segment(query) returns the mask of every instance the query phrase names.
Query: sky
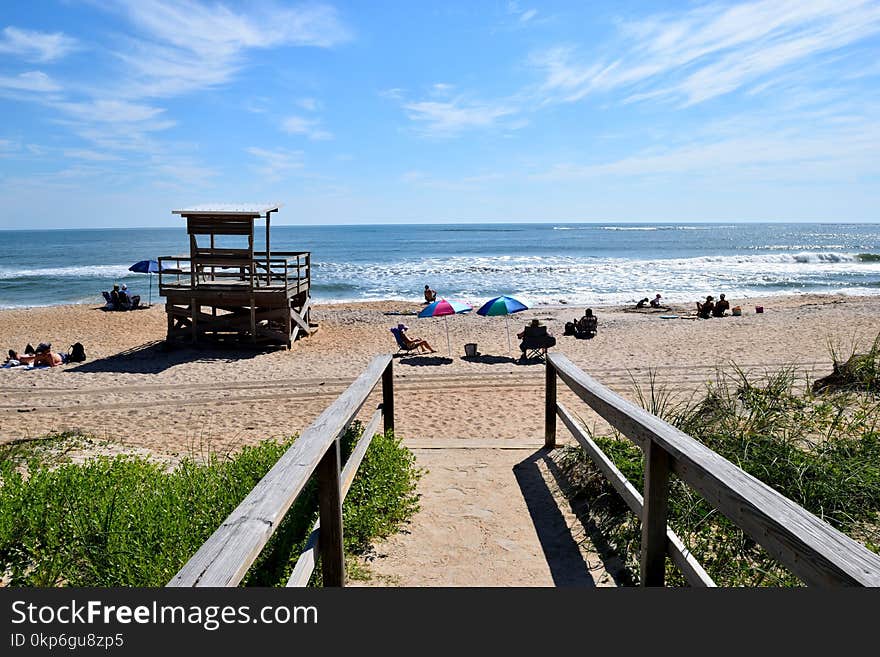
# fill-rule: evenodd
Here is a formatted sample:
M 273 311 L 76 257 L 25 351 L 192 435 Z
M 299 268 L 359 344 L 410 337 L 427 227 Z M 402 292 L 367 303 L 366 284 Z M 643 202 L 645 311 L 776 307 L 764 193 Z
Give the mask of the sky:
M 178 226 L 171 209 L 207 203 L 282 203 L 275 223 L 308 224 L 611 221 L 786 221 L 871 222 L 880 220 L 880 0 L 757 0 L 748 2 L 520 1 L 223 2 L 188 0 L 5 0 L 0 7 L 0 228 Z

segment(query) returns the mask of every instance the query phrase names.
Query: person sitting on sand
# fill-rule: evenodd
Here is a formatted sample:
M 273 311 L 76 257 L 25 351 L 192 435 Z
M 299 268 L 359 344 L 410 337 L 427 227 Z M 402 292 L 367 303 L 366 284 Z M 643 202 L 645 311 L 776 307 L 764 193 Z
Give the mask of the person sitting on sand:
M 130 309 L 131 305 L 131 298 L 128 292 L 127 285 L 123 284 L 118 294 L 119 298 L 119 306 L 124 310 Z
M 653 308 L 661 308 L 661 296 L 658 292 L 653 300 L 650 301 L 650 306 Z
M 110 294 L 112 309 L 117 311 L 121 306 L 121 302 L 119 286 L 118 284 L 114 284 L 112 290 Z
M 437 293 L 426 284 L 425 287 L 424 293 L 425 303 L 431 303 L 436 301 L 436 295 Z
M 644 308 L 648 305 L 649 301 L 650 300 L 646 297 L 637 302 L 637 303 L 635 307 L 638 309 Z
M 697 309 L 699 317 L 705 319 L 709 319 L 711 316 L 715 306 L 713 297 L 711 295 L 707 295 L 705 303 L 697 302 Z
M 725 316 L 726 311 L 729 310 L 730 306 L 729 302 L 725 298 L 725 294 L 719 294 L 719 300 L 715 304 L 711 314 L 715 317 L 721 317 Z
M 408 350 L 417 349 L 422 353 L 435 353 L 436 350 L 425 340 L 417 338 L 410 338 L 405 332 L 410 328 L 403 324 L 398 324 L 397 331 L 402 341 Z

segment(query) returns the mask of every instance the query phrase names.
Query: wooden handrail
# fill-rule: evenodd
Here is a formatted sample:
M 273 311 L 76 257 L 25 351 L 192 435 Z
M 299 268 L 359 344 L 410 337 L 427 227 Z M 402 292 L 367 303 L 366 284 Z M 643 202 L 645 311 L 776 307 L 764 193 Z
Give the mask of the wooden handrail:
M 375 357 L 363 373 L 306 429 L 237 507 L 170 581 L 169 587 L 236 586 L 240 582 L 312 475 L 319 471 L 319 502 L 324 527 L 329 529 L 331 540 L 322 540 L 321 551 L 325 585 L 344 585 L 344 572 L 338 572 L 342 566 L 341 486 L 338 462 L 338 439 L 351 423 L 379 381 L 390 377 L 393 356 L 388 354 Z M 328 516 L 334 522 L 326 523 Z
M 547 367 L 554 379 L 556 374 L 580 398 L 615 428 L 641 447 L 646 455 L 646 487 L 643 504 L 642 584 L 663 585 L 663 575 L 657 572 L 657 552 L 669 550 L 665 514 L 668 469 L 696 490 L 714 507 L 750 536 L 770 554 L 808 585 L 835 585 L 880 586 L 880 557 L 688 435 L 616 394 L 587 375 L 562 354 L 548 354 Z M 558 408 L 554 386 L 546 401 L 547 407 Z M 545 434 L 550 434 L 549 422 Z

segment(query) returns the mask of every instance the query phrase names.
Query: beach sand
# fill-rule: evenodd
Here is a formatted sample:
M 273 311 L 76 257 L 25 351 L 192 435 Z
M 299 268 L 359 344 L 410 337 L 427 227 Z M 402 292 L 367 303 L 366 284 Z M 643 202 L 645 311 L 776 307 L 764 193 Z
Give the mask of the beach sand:
M 389 328 L 402 321 L 410 327 L 409 335 L 427 339 L 439 352 L 435 356 L 394 359 L 396 430 L 430 472 L 422 482 L 423 506 L 408 533 L 382 543 L 370 563 L 380 582 L 413 585 L 548 584 L 567 582 L 548 555 L 548 541 L 533 526 L 530 539 L 521 536 L 533 516 L 523 471 L 552 483 L 552 465 L 537 454 L 543 442 L 543 365 L 518 363 L 517 332 L 534 317 L 547 324 L 557 339 L 556 347 L 594 378 L 633 399 L 633 379 L 644 384 L 652 370 L 661 384 L 686 396 L 698 391 L 720 371 L 732 371 L 731 363 L 755 373 L 791 365 L 807 376 L 821 376 L 831 371 L 830 343 L 846 350 L 869 344 L 880 331 L 876 298 L 807 295 L 730 301 L 743 307 L 744 316 L 705 320 L 660 318 L 658 313 L 632 311 L 621 307 L 593 308 L 599 318 L 599 334 L 589 341 L 563 335 L 564 323 L 584 313 L 582 307 L 537 308 L 509 317 L 514 359 L 508 357 L 506 320 L 469 314 L 442 319 L 417 319 L 418 303 L 378 302 L 314 306 L 313 317 L 321 329 L 287 350 L 164 348 L 165 315 L 163 306 L 126 313 L 105 312 L 92 305 L 0 310 L 0 336 L 4 348 L 23 349 L 26 343 L 51 342 L 56 351 L 82 341 L 88 361 L 44 370 L 0 369 L 0 443 L 74 429 L 127 449 L 145 450 L 163 459 L 214 452 L 227 453 L 265 438 L 287 436 L 304 429 L 338 396 L 376 354 L 397 351 Z M 465 527 L 444 542 L 442 534 L 450 526 L 449 503 L 458 497 L 465 501 Z M 610 583 L 591 546 L 580 546 L 586 570 L 597 584 Z M 590 413 L 561 385 L 559 398 L 590 422 Z M 484 357 L 465 361 L 463 344 L 474 341 Z M 576 521 L 563 509 L 560 527 L 572 528 Z M 379 402 L 374 394 L 361 414 L 366 418 Z M 692 308 L 675 307 L 673 313 L 693 316 Z M 560 547 L 571 559 L 570 537 Z M 447 355 L 446 327 L 454 353 Z M 462 558 L 465 549 L 482 558 Z

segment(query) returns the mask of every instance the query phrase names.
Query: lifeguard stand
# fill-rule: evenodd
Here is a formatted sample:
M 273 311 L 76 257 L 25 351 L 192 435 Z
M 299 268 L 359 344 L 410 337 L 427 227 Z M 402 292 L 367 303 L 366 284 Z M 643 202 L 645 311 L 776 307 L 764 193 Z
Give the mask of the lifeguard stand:
M 310 334 L 317 327 L 310 322 L 310 252 L 270 252 L 270 214 L 279 210 L 277 205 L 252 206 L 212 205 L 172 211 L 186 219 L 190 245 L 190 256 L 165 256 L 159 258 L 159 294 L 166 298 L 167 340 L 173 342 L 234 341 L 267 344 L 283 344 L 289 348 L 298 336 Z M 257 219 L 265 219 L 265 251 L 254 251 L 254 227 Z

